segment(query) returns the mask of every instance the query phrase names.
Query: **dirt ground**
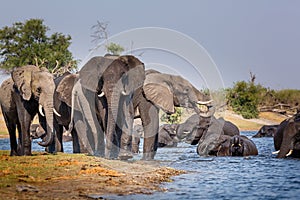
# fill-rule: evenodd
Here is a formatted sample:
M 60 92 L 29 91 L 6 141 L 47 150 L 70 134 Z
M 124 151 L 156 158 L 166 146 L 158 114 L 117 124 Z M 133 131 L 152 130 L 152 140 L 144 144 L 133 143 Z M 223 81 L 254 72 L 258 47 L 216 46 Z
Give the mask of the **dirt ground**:
M 131 161 L 109 160 L 97 157 L 89 156 L 82 154 L 68 154 L 60 153 L 56 155 L 50 155 L 42 153 L 36 153 L 32 156 L 10 157 L 8 151 L 0 151 L 0 199 L 99 199 L 108 194 L 120 195 L 137 194 L 150 194 L 155 191 L 166 191 L 159 185 L 163 182 L 168 182 L 172 181 L 171 177 L 186 172 L 166 167 L 162 167 L 157 161 Z

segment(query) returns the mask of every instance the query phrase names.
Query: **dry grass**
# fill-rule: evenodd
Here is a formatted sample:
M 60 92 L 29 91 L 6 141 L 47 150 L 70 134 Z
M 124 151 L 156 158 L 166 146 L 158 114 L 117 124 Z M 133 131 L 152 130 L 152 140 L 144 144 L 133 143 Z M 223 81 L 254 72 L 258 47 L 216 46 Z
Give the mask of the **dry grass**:
M 177 170 L 166 167 L 160 167 L 159 163 L 155 163 L 139 161 L 134 161 L 128 162 L 116 160 L 107 160 L 99 157 L 87 156 L 83 154 L 66 154 L 60 153 L 57 155 L 51 155 L 40 153 L 36 153 L 32 156 L 28 156 L 10 157 L 8 151 L 0 151 L 0 191 L 1 195 L 0 199 L 86 199 L 93 194 L 118 194 L 120 195 L 138 193 L 150 194 L 155 190 L 165 190 L 159 187 L 160 182 L 167 182 L 171 181 L 170 177 L 184 173 L 184 171 Z

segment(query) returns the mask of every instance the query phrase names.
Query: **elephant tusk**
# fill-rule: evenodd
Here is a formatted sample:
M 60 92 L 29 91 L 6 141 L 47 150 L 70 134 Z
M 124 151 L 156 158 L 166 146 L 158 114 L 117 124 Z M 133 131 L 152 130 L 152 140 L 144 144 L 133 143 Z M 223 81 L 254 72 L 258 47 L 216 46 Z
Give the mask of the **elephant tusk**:
M 191 132 L 189 131 L 183 131 L 184 134 L 189 134 Z
M 53 110 L 54 114 L 58 116 L 59 117 L 61 117 L 61 115 L 57 112 L 55 108 L 53 108 Z
M 42 105 L 40 103 L 39 106 L 39 112 L 44 118 L 45 116 L 42 109 L 43 109 Z
M 199 101 L 201 100 L 197 101 L 197 105 L 198 104 L 204 105 L 209 104 L 213 102 L 213 100 L 205 101 Z
M 101 94 L 98 95 L 98 97 L 103 97 L 105 95 L 103 91 L 102 90 Z
M 121 95 L 127 95 L 125 91 L 120 92 L 123 94 Z
M 293 152 L 292 148 L 287 155 L 286 153 L 286 156 L 290 156 Z
M 278 151 L 272 152 L 272 154 L 277 154 L 281 151 L 279 149 Z

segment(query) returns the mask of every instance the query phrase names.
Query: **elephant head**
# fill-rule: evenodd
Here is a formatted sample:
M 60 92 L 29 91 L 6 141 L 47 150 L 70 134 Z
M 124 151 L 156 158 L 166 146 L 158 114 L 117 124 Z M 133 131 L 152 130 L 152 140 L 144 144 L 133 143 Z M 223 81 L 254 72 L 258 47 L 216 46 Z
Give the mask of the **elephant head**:
M 146 77 L 143 88 L 145 96 L 149 100 L 155 105 L 162 110 L 167 113 L 175 113 L 175 106 L 179 106 L 188 108 L 192 108 L 199 114 L 205 116 L 212 116 L 212 109 L 209 109 L 210 105 L 212 102 L 209 97 L 205 95 L 194 87 L 190 82 L 180 76 L 177 76 L 168 74 L 151 72 Z
M 244 154 L 244 143 L 243 139 L 240 138 L 240 136 L 233 136 L 230 141 L 230 147 L 229 149 L 230 155 L 235 156 L 243 156 Z
M 16 88 L 24 101 L 34 100 L 34 101 L 38 102 L 39 108 L 41 115 L 46 117 L 47 125 L 47 134 L 43 142 L 38 142 L 42 146 L 48 146 L 52 142 L 54 137 L 53 124 L 53 96 L 55 87 L 52 74 L 48 72 L 47 68 L 39 68 L 35 66 L 25 66 L 14 69 L 11 74 Z M 45 114 L 41 111 L 43 107 Z M 30 109 L 29 112 L 33 112 Z
M 278 129 L 277 133 L 274 137 L 274 141 L 275 147 L 276 149 L 276 143 L 280 142 L 280 148 L 278 153 L 277 158 L 284 158 L 287 156 L 291 155 L 294 157 L 299 157 L 300 143 L 300 114 L 299 112 L 292 117 L 284 121 L 280 126 L 284 125 L 283 129 L 282 131 L 282 127 Z

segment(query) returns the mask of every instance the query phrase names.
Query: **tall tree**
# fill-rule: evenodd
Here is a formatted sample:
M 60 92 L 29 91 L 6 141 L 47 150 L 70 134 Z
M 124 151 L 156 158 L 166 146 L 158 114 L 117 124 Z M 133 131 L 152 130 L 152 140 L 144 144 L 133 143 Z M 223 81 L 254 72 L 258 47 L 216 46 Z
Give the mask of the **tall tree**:
M 54 33 L 48 37 L 46 33 L 50 30 L 49 27 L 45 26 L 42 19 L 31 19 L 24 22 L 25 23 L 19 22 L 14 23 L 11 27 L 6 26 L 0 30 L 0 68 L 7 70 L 9 70 L 15 67 L 31 64 L 36 66 L 37 62 L 43 63 L 43 66 L 51 70 L 56 66 L 58 61 L 60 67 L 72 64 L 75 69 L 77 62 L 73 58 L 72 53 L 68 49 L 71 43 L 71 35 L 64 35 L 61 33 Z

